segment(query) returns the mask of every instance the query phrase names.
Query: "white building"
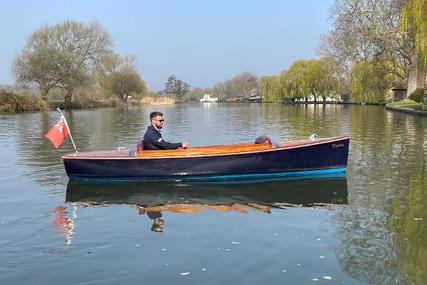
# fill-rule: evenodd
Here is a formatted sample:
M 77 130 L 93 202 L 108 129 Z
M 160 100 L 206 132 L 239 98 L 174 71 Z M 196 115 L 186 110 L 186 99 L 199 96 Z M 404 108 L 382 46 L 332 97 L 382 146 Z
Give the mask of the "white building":
M 200 98 L 200 102 L 207 103 L 216 103 L 218 102 L 218 98 L 212 97 L 211 98 L 209 94 L 205 94 L 201 100 Z

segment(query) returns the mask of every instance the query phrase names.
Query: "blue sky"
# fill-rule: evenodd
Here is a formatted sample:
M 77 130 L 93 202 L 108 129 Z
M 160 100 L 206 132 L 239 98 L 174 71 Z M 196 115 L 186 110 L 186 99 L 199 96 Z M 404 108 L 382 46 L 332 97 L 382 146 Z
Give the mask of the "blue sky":
M 250 71 L 260 76 L 277 74 L 286 69 L 296 60 L 316 57 L 320 35 L 328 31 L 331 27 L 328 14 L 334 0 L 319 0 L 283 1 L 221 0 L 210 1 L 196 0 L 143 0 L 139 1 L 77 0 L 70 1 L 60 0 L 31 1 L 17 0 L 0 0 L 0 84 L 12 84 L 14 80 L 10 67 L 15 56 L 24 45 L 27 37 L 35 30 L 44 25 L 52 25 L 68 19 L 84 22 L 98 21 L 110 35 L 114 42 L 114 49 L 116 53 L 136 55 L 136 67 L 149 88 L 155 90 L 163 89 L 164 83 L 169 75 L 174 74 L 194 87 L 210 87 L 219 82 L 229 79 L 242 72 Z

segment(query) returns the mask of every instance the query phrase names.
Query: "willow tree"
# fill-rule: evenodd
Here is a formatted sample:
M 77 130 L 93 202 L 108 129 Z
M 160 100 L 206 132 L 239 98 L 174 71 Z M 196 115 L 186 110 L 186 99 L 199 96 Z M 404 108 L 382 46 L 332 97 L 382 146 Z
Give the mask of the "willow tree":
M 415 54 L 414 44 L 412 39 L 403 35 L 400 30 L 400 17 L 402 9 L 407 1 L 404 0 L 335 0 L 331 13 L 331 17 L 333 22 L 333 30 L 322 37 L 321 42 L 321 54 L 326 55 L 333 56 L 349 69 L 353 62 L 367 61 L 375 64 L 385 62 L 391 63 L 385 66 L 383 64 L 380 68 L 386 68 L 387 73 L 398 77 L 403 81 L 408 81 L 408 95 L 421 84 L 417 79 L 417 75 L 420 71 Z
M 390 87 L 399 83 L 399 78 L 387 72 L 387 67 L 390 63 L 386 62 L 378 63 L 379 62 L 374 63 L 366 61 L 362 61 L 353 64 L 350 74 L 350 98 L 359 103 L 365 102 L 370 103 L 384 103 L 388 98 L 388 94 Z
M 329 68 L 330 67 L 329 62 L 325 57 L 321 59 L 311 59 L 306 61 L 305 68 L 303 72 L 304 77 L 310 96 L 311 94 L 316 102 L 320 96 L 323 100 L 323 102 L 326 102 L 327 97 L 335 94 L 337 90 L 337 81 L 332 72 Z
M 285 94 L 284 98 L 295 99 L 299 99 L 304 98 L 306 101 L 310 95 L 316 102 L 320 96 L 325 103 L 327 96 L 331 96 L 338 93 L 337 90 L 337 80 L 334 75 L 331 69 L 330 71 L 331 66 L 328 59 L 323 58 L 321 59 L 299 60 L 293 63 L 289 69 L 280 76 L 280 82 L 283 94 Z
M 427 228 L 421 222 L 427 220 L 427 208 L 424 203 L 427 198 L 427 194 L 425 190 L 427 187 L 427 168 L 425 164 L 415 166 L 411 168 L 411 173 L 407 177 L 407 188 L 402 196 L 397 196 L 391 199 L 390 207 L 391 213 L 396 218 L 390 219 L 389 226 L 394 235 L 393 240 L 393 245 L 397 248 L 399 253 L 397 264 L 405 274 L 407 284 L 424 284 L 427 279 L 427 263 L 424 261 L 427 260 L 427 238 L 426 240 Z M 423 151 L 419 155 L 424 156 Z
M 360 61 L 359 63 L 354 63 L 351 69 L 350 78 L 350 94 L 351 98 L 354 102 L 361 103 L 374 103 L 383 102 L 385 99 L 385 95 L 387 91 L 387 88 L 381 84 L 384 75 L 381 71 L 381 69 L 377 69 L 375 65 L 365 61 Z
M 419 60 L 423 67 L 427 70 L 427 0 L 408 0 L 402 11 L 401 20 L 401 28 L 403 32 L 407 32 L 413 35 L 415 42 L 416 49 Z
M 413 61 L 417 63 L 420 67 L 413 70 L 413 75 L 416 79 L 413 83 L 414 87 L 408 85 L 408 89 L 414 90 L 419 87 L 422 87 L 425 81 L 427 66 L 427 0 L 408 0 L 402 11 L 400 26 L 403 33 L 414 40 L 416 53 L 413 57 Z
M 259 79 L 259 88 L 262 99 L 262 101 L 267 102 L 276 102 L 281 99 L 281 93 L 280 82 L 279 77 L 275 76 L 264 76 Z
M 281 74 L 281 83 L 283 92 L 285 98 L 293 100 L 298 99 L 303 99 L 307 100 L 309 93 L 309 89 L 306 83 L 304 72 L 305 74 L 306 65 L 307 65 L 305 60 L 296 60 L 290 67 L 287 71 Z

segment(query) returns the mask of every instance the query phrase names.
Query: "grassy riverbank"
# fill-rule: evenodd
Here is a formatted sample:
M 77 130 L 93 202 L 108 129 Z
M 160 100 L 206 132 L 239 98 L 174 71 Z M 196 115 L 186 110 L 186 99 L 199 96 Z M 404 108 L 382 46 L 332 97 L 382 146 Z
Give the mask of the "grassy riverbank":
M 103 96 L 101 100 L 98 96 L 92 96 L 89 94 L 79 94 L 71 104 L 67 104 L 59 97 L 50 98 L 52 99 L 47 102 L 41 99 L 39 95 L 30 91 L 23 91 L 19 92 L 0 90 L 0 113 L 13 113 L 29 111 L 41 111 L 54 110 L 58 107 L 62 109 L 85 109 L 109 107 L 115 107 L 147 105 L 159 106 L 168 105 L 172 105 L 176 103 L 174 99 L 162 96 L 146 96 L 136 99 L 130 99 L 125 103 L 120 102 L 117 98 L 110 98 Z M 423 104 L 417 102 L 406 98 L 405 100 L 396 102 L 388 103 L 385 108 L 392 109 L 401 109 L 419 111 L 423 111 Z M 285 104 L 358 104 L 353 102 L 349 101 L 347 102 L 282 102 Z M 374 104 L 378 106 L 383 104 Z
M 418 103 L 413 100 L 407 99 L 404 100 L 390 103 L 389 103 L 385 106 L 389 107 L 394 108 L 406 108 L 416 110 L 423 110 L 423 105 L 422 103 Z
M 418 115 L 427 116 L 427 109 L 420 103 L 418 103 L 412 100 L 411 100 L 406 99 L 401 101 L 397 102 L 390 103 L 386 105 L 386 109 L 405 113 Z
M 99 99 L 86 96 L 81 96 L 77 98 L 69 104 L 67 104 L 63 101 L 59 100 L 45 101 L 41 99 L 41 97 L 34 93 L 30 92 L 19 92 L 19 93 L 8 91 L 0 90 L 0 113 L 15 113 L 29 111 L 41 111 L 54 110 L 58 107 L 62 109 L 84 109 L 110 107 L 130 106 L 147 105 L 170 105 L 175 104 L 175 100 L 170 98 L 146 96 L 139 99 L 130 99 L 127 103 L 123 103 L 115 98 L 107 98 Z
M 53 110 L 58 107 L 64 109 L 74 109 L 91 108 L 110 107 L 114 107 L 120 105 L 119 101 L 113 99 L 99 100 L 95 100 L 88 98 L 81 98 L 78 100 L 71 102 L 71 104 L 67 104 L 62 101 L 53 101 L 47 102 L 41 99 L 41 97 L 35 94 L 28 92 L 18 93 L 0 90 L 0 113 L 12 113 L 30 111 L 42 111 Z

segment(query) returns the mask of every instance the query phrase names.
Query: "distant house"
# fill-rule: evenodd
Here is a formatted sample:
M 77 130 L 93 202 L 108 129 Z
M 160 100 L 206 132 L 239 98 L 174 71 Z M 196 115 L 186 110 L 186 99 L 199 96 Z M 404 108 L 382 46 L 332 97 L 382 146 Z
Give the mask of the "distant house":
M 393 92 L 392 100 L 393 102 L 398 101 L 404 100 L 406 96 L 407 88 L 405 86 L 401 85 L 398 85 L 394 87 L 390 90 Z

